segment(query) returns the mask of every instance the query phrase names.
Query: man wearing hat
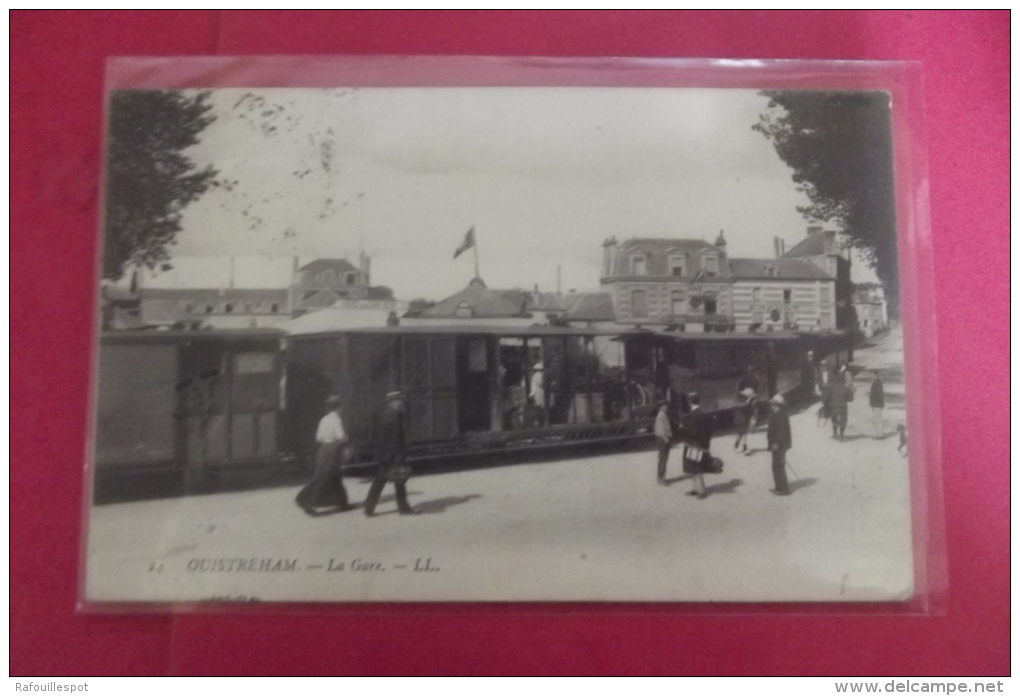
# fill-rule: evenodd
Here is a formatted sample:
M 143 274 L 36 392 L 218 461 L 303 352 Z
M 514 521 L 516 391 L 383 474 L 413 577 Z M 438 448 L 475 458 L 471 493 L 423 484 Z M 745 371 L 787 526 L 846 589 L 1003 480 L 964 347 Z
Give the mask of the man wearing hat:
M 742 402 L 736 411 L 736 423 L 738 427 L 738 434 L 734 444 L 734 449 L 742 448 L 744 455 L 750 454 L 749 447 L 749 434 L 754 429 L 758 406 L 757 393 L 751 387 L 746 387 L 738 392 Z
M 297 495 L 296 502 L 309 515 L 316 515 L 319 507 L 336 507 L 342 510 L 348 509 L 348 496 L 342 481 L 341 466 L 343 453 L 347 440 L 341 417 L 342 399 L 337 395 L 330 395 L 325 402 L 328 411 L 319 423 L 316 434 L 317 447 L 314 472 L 312 479 Z
M 386 395 L 385 403 L 376 416 L 375 427 L 375 454 L 378 464 L 378 470 L 366 498 L 364 511 L 367 516 L 372 516 L 379 501 L 383 489 L 388 481 L 393 481 L 399 513 L 403 515 L 417 514 L 416 510 L 407 502 L 406 482 L 410 475 L 410 469 L 405 462 L 404 396 L 400 391 L 392 391 Z
M 781 394 L 776 394 L 769 402 L 771 412 L 768 423 L 767 438 L 769 449 L 772 455 L 772 467 L 774 482 L 773 494 L 783 496 L 790 495 L 790 490 L 786 474 L 786 453 L 792 446 L 792 440 L 789 417 L 784 398 Z

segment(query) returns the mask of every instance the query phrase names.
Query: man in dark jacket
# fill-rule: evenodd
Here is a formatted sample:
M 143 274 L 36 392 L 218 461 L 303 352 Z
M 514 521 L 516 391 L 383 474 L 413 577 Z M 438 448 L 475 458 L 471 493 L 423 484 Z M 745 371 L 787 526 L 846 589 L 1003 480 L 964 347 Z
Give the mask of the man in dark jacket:
M 826 393 L 825 405 L 831 418 L 833 430 L 833 437 L 843 441 L 848 421 L 848 403 L 853 401 L 855 390 L 850 380 L 850 374 L 843 365 L 837 373 Z
M 691 411 L 684 419 L 684 472 L 692 476 L 694 487 L 688 494 L 703 500 L 707 495 L 703 475 L 711 466 L 711 458 L 710 449 L 712 434 L 710 417 L 700 408 L 700 396 L 694 392 L 687 396 Z
M 386 397 L 385 404 L 376 416 L 374 437 L 375 445 L 375 455 L 378 462 L 378 469 L 366 499 L 364 511 L 367 516 L 372 516 L 379 501 L 383 488 L 388 481 L 392 481 L 395 487 L 397 504 L 401 515 L 418 513 L 407 501 L 406 482 L 411 472 L 405 462 L 404 400 L 402 392 L 390 392 Z
M 883 409 L 885 405 L 884 386 L 879 374 L 875 371 L 873 380 L 870 387 L 869 398 L 869 405 L 872 411 L 872 419 L 875 430 L 876 437 L 880 439 L 884 437 Z
M 789 416 L 783 396 L 778 394 L 770 400 L 771 413 L 768 422 L 767 437 L 768 447 L 772 455 L 772 468 L 774 480 L 773 494 L 785 496 L 791 494 L 786 473 L 786 453 L 792 446 L 792 439 Z

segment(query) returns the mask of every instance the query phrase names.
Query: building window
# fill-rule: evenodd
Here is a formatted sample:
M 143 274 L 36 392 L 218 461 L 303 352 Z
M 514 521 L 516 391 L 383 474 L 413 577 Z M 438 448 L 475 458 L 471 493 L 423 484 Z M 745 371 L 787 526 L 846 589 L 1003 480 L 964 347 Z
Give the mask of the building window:
M 470 306 L 465 302 L 461 302 L 455 309 L 455 316 L 460 317 L 472 317 L 472 310 Z
M 232 313 L 234 308 L 233 303 L 225 303 L 224 308 L 224 312 L 227 313 Z
M 765 266 L 765 272 L 767 277 L 777 277 L 777 271 L 776 267 L 772 265 Z
M 713 315 L 717 313 L 717 300 L 714 298 L 706 298 L 704 301 L 704 311 L 706 315 Z
M 752 304 L 756 305 L 760 304 L 762 300 L 762 287 L 754 287 L 752 290 Z
M 647 275 L 647 257 L 644 255 L 636 255 L 631 257 L 632 267 L 632 274 L 640 276 Z
M 707 277 L 714 277 L 718 275 L 719 271 L 718 256 L 706 256 L 704 259 L 704 267 Z
M 674 277 L 682 277 L 685 272 L 685 261 L 686 259 L 684 255 L 671 255 L 669 259 L 670 275 Z
M 275 313 L 274 314 L 279 312 L 279 305 L 276 303 L 272 303 L 270 309 L 271 313 Z
M 205 308 L 205 313 L 207 314 L 211 314 L 215 311 L 213 305 L 206 305 Z
M 830 288 L 828 284 L 820 286 L 820 300 L 824 302 L 830 302 Z
M 684 315 L 686 310 L 685 308 L 686 300 L 684 291 L 680 290 L 676 290 L 671 292 L 671 315 Z
M 352 272 L 348 272 L 346 275 L 346 285 L 351 286 L 356 285 L 356 274 Z
M 783 291 L 784 303 L 789 304 L 792 298 L 792 289 L 786 288 Z
M 632 317 L 648 317 L 648 307 L 647 292 L 644 290 L 634 290 L 631 297 L 632 305 Z

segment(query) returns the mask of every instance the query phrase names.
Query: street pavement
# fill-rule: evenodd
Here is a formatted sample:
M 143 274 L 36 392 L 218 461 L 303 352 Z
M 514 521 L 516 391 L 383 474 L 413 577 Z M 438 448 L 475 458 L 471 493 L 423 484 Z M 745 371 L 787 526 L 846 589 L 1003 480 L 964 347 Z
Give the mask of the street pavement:
M 771 466 L 763 429 L 752 435 L 749 457 L 734 451 L 732 434 L 714 438 L 712 452 L 726 462 L 722 474 L 706 476 L 709 496 L 702 500 L 686 495 L 692 484 L 681 476 L 680 448 L 672 450 L 666 486 L 655 485 L 655 451 L 637 451 L 417 476 L 408 483 L 410 499 L 421 515 L 398 516 L 389 485 L 375 516 L 367 519 L 360 510 L 311 518 L 293 503 L 297 486 L 97 506 L 90 515 L 87 597 L 94 600 L 373 601 L 483 600 L 752 601 L 872 601 L 908 599 L 914 592 L 908 464 L 897 450 L 898 437 L 874 438 L 868 401 L 869 378 L 859 373 L 845 441 L 839 443 L 817 419 L 818 404 L 791 416 L 793 448 L 788 454 L 792 496 L 772 496 Z M 855 354 L 855 364 L 881 372 L 887 394 L 886 431 L 905 421 L 901 337 L 896 330 Z M 346 481 L 352 502 L 366 498 L 368 479 Z

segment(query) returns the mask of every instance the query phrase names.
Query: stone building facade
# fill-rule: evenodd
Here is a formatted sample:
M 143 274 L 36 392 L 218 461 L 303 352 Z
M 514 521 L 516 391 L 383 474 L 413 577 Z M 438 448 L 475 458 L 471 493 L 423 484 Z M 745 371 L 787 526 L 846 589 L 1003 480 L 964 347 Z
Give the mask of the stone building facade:
M 740 332 L 784 330 L 823 331 L 837 328 L 836 279 L 811 259 L 785 256 L 773 259 L 730 258 L 725 237 L 721 231 L 713 244 L 703 240 L 636 238 L 618 242 L 614 237 L 603 242 L 602 284 L 611 294 L 617 322 L 638 325 L 666 325 L 677 330 L 697 332 Z

